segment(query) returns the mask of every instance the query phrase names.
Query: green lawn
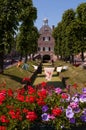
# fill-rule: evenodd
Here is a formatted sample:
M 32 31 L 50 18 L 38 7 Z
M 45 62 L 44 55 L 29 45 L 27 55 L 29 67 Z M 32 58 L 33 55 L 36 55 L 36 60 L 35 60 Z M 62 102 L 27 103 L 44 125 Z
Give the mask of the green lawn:
M 49 84 L 55 83 L 56 86 L 58 81 L 58 85 L 60 85 L 63 78 L 65 82 L 68 86 L 69 84 L 72 85 L 75 83 L 77 83 L 78 87 L 78 90 L 81 91 L 82 87 L 86 87 L 86 70 L 82 68 L 79 66 L 80 67 L 75 67 L 69 63 L 66 63 L 62 61 L 58 61 L 54 63 L 54 67 L 62 66 L 67 65 L 68 65 L 68 70 L 66 71 L 62 71 L 59 75 L 59 77 L 55 71 L 55 75 L 54 73 L 53 78 Z M 5 68 L 4 73 L 2 76 L 0 73 L 0 89 L 4 88 L 2 86 L 3 83 L 6 83 L 6 86 L 4 87 L 8 88 L 12 88 L 14 90 L 18 88 L 22 87 L 23 83 L 22 85 L 22 79 L 25 77 L 31 77 L 31 76 L 34 72 L 34 67 L 33 69 L 32 64 L 38 65 L 41 62 L 30 61 L 32 62 L 27 63 L 29 64 L 29 68 L 28 71 L 22 69 L 22 67 L 17 68 L 16 66 L 10 67 L 12 68 L 6 69 Z M 45 76 L 43 72 L 42 75 L 39 74 L 33 84 L 34 85 L 36 85 L 42 82 L 43 81 L 47 82 L 46 81 Z M 43 66 L 47 66 L 46 64 Z
M 19 66 L 17 69 L 17 65 L 14 66 L 7 69 L 5 69 L 3 74 L 0 74 L 0 89 L 4 88 L 2 87 L 4 82 L 5 83 L 6 83 L 5 89 L 6 88 L 8 88 L 6 89 L 11 88 L 14 90 L 18 88 L 22 87 L 23 83 L 22 85 L 22 79 L 25 77 L 31 77 L 31 76 L 34 72 L 34 67 L 33 69 L 32 64 L 38 65 L 39 63 L 38 62 L 36 63 L 35 61 L 32 61 L 28 62 L 28 64 L 29 66 L 28 71 L 23 69 L 22 68 L 23 63 L 20 68 Z
M 82 66 L 76 67 L 69 63 L 66 63 L 62 61 L 58 61 L 55 63 L 55 67 L 59 66 L 63 65 L 61 66 L 67 65 L 68 66 L 68 70 L 66 71 L 62 71 L 59 76 L 62 78 L 63 77 L 66 83 L 66 84 L 70 84 L 71 85 L 75 83 L 77 83 L 78 87 L 78 88 L 80 91 L 82 87 L 86 87 L 86 70 L 81 67 Z

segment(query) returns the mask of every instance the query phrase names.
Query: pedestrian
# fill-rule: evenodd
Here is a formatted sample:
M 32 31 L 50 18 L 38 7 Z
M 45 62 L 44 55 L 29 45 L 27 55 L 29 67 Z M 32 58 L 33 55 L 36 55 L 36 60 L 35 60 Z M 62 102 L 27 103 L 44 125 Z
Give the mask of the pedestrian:
M 51 63 L 52 61 L 52 66 L 54 66 L 54 60 L 52 58 Z

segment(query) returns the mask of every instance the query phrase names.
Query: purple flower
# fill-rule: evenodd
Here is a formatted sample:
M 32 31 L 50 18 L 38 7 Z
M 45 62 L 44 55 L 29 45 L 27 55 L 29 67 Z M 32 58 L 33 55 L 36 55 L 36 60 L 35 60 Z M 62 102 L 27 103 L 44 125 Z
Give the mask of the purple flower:
M 70 118 L 70 123 L 74 124 L 75 122 L 75 118 Z
M 77 102 L 75 103 L 79 102 L 79 99 L 75 96 L 73 96 L 72 99 L 72 101 Z
M 80 112 L 80 108 L 78 107 L 77 107 L 73 109 L 74 113 L 79 113 Z
M 82 94 L 81 96 L 80 94 L 80 100 L 79 98 L 80 102 L 84 103 L 82 102 L 86 102 L 86 94 Z
M 72 111 L 72 109 L 69 105 L 67 108 L 68 111 Z
M 85 122 L 86 122 L 86 115 L 81 115 L 81 120 Z
M 45 113 L 41 115 L 43 121 L 48 121 L 49 119 L 49 114 Z
M 66 110 L 66 117 L 70 119 L 71 118 L 73 118 L 74 114 L 74 112 L 73 112 L 71 107 L 68 107 Z
M 42 107 L 42 112 L 46 112 L 48 110 L 48 106 L 46 105 Z
M 82 91 L 85 95 L 86 93 L 86 88 L 83 88 Z
M 86 109 L 84 109 L 82 113 L 85 115 L 86 115 Z

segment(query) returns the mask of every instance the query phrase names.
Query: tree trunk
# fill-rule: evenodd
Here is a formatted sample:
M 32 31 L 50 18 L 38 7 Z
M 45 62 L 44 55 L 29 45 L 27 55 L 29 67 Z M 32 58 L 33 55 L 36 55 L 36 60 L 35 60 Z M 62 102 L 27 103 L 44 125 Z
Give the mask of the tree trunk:
M 74 54 L 70 55 L 70 64 L 73 63 L 74 63 L 74 55 L 72 55 Z
M 23 54 L 21 52 L 20 57 L 21 62 L 22 60 Z
M 0 45 L 0 73 L 3 73 L 4 67 L 3 69 L 4 61 L 4 45 L 2 45 L 4 44 Z
M 84 53 L 82 49 L 81 53 L 82 63 L 84 60 Z
M 25 55 L 25 64 L 27 61 L 27 52 Z

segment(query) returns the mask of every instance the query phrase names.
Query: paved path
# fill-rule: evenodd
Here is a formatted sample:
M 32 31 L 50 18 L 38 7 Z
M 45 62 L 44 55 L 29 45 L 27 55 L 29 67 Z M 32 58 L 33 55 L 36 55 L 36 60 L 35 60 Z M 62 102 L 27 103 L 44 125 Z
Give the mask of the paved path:
M 42 74 L 38 74 L 33 84 L 34 85 L 40 84 L 42 82 L 47 82 L 48 85 L 54 85 L 56 87 L 62 87 L 62 83 L 60 77 L 58 76 L 56 71 L 54 71 L 53 75 L 50 81 L 47 81 L 45 77 L 44 68 L 45 67 L 53 66 L 49 63 L 44 64 L 46 63 L 44 63 L 42 67 Z

